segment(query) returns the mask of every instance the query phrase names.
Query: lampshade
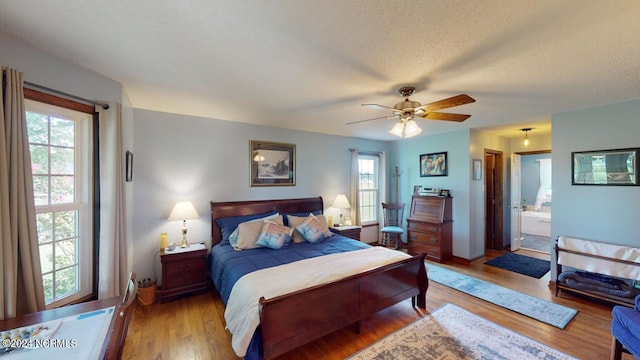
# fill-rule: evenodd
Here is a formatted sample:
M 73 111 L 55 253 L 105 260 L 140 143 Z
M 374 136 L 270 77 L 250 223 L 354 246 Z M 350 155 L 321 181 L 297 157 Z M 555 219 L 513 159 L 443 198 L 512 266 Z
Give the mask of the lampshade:
M 338 195 L 337 195 L 333 203 L 332 207 L 342 209 L 346 209 L 351 207 L 347 198 L 344 194 L 340 194 Z
M 418 126 L 416 122 L 412 120 L 411 120 L 406 123 L 405 128 L 405 133 L 404 138 L 409 138 L 417 135 L 421 133 L 422 129 Z
M 416 122 L 410 118 L 403 118 L 398 121 L 389 132 L 390 134 L 401 137 L 405 138 L 409 138 L 417 135 L 421 133 L 422 129 L 418 126 Z
M 401 137 L 403 137 L 403 134 L 405 125 L 402 121 L 398 121 L 392 128 L 389 132 L 390 134 L 395 135 Z
M 199 218 L 199 215 L 190 201 L 183 201 L 176 203 L 173 209 L 169 216 L 168 220 L 172 221 L 183 220 L 195 219 Z

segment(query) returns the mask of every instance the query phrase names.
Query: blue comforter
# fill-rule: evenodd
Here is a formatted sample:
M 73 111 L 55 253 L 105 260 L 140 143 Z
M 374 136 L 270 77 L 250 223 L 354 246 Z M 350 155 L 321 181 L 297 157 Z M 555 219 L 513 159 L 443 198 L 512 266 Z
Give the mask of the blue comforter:
M 257 270 L 289 263 L 296 261 L 334 253 L 346 252 L 371 247 L 365 243 L 339 235 L 335 234 L 333 236 L 318 243 L 292 243 L 286 248 L 277 250 L 266 248 L 249 249 L 240 251 L 235 251 L 227 241 L 223 241 L 213 247 L 207 258 L 207 268 L 211 278 L 225 305 L 227 304 L 233 285 L 244 275 Z

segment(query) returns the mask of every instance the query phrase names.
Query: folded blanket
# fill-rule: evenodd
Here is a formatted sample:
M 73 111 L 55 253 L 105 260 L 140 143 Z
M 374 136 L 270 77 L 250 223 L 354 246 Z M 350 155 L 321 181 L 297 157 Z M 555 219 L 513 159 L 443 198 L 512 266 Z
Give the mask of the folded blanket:
M 627 298 L 634 298 L 638 293 L 638 291 L 627 284 L 623 281 L 617 279 L 609 278 L 605 281 L 597 278 L 602 277 L 602 275 L 592 274 L 585 276 L 575 272 L 562 272 L 558 277 L 558 281 L 563 283 L 570 287 L 577 289 L 590 291 Z

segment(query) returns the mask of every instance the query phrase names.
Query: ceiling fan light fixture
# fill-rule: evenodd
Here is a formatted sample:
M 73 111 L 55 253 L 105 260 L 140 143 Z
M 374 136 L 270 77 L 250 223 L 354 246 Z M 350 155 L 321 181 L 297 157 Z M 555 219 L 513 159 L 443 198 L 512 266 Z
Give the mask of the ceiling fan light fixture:
M 405 133 L 404 138 L 408 138 L 419 135 L 422 131 L 422 130 L 417 124 L 414 120 L 410 120 L 406 123 L 405 128 Z
M 393 127 L 389 132 L 391 134 L 400 137 L 404 138 L 408 138 L 416 136 L 420 134 L 422 130 L 417 124 L 414 120 L 400 119 Z
M 392 128 L 389 132 L 391 134 L 400 137 L 405 137 L 403 136 L 405 125 L 405 123 L 401 121 L 398 121 Z

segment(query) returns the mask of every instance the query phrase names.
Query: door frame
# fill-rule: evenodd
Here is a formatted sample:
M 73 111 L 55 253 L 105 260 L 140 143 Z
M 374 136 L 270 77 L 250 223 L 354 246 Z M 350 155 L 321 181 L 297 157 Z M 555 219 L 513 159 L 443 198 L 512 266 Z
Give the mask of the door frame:
M 492 249 L 504 249 L 504 195 L 504 156 L 503 151 L 484 148 L 484 153 L 486 181 L 484 185 L 485 201 L 485 248 Z M 491 169 L 486 157 L 492 157 L 494 161 Z

